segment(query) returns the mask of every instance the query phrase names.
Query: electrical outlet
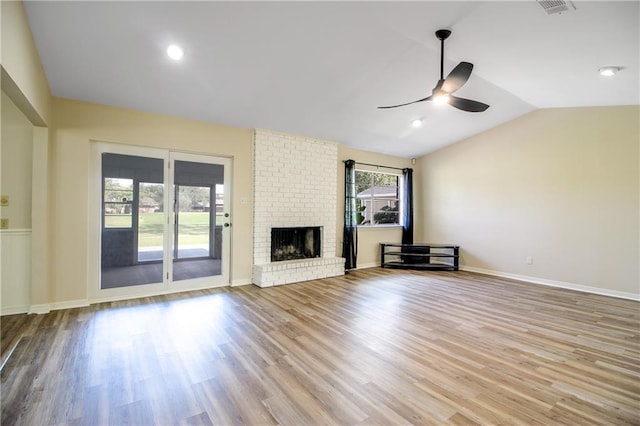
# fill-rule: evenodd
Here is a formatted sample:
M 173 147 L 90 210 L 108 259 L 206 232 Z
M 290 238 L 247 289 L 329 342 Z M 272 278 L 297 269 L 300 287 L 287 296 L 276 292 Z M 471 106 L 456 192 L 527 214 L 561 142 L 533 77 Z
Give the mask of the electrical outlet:
M 5 229 L 9 229 L 9 219 L 5 218 L 1 218 L 3 219 L 0 219 L 0 229 L 7 230 Z
M 1 195 L 3 196 L 0 196 L 0 206 L 5 207 L 5 206 L 9 206 L 9 196 L 5 195 Z
M 533 257 L 531 256 L 527 256 L 525 260 L 526 262 L 526 264 L 531 265 L 533 264 Z

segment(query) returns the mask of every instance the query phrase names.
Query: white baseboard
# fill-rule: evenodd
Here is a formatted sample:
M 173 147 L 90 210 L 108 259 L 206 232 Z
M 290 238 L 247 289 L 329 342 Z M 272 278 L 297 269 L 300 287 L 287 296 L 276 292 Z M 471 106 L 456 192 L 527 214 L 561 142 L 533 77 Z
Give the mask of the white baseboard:
M 28 313 L 30 308 L 29 305 L 21 305 L 17 306 L 1 307 L 0 316 L 10 315 L 23 314 Z
M 637 301 L 640 301 L 640 294 L 631 293 L 605 289 L 594 287 L 559 281 L 545 279 L 531 276 L 527 276 L 473 267 L 461 265 L 460 270 L 479 273 L 494 276 L 548 286 L 573 290 L 583 292 Z
M 356 270 L 363 269 L 373 268 L 381 266 L 379 265 L 381 264 L 373 262 L 375 263 L 371 263 L 361 264 L 356 267 Z
M 81 299 L 77 300 L 68 301 L 60 302 L 56 302 L 51 304 L 51 310 L 57 310 L 75 308 L 86 307 L 90 305 L 89 300 L 87 299 Z
M 43 304 L 31 305 L 28 311 L 29 314 L 45 314 L 57 310 L 85 307 L 89 306 L 89 302 L 88 299 L 80 299 L 78 300 L 65 301 L 59 302 L 55 302 L 48 304 Z
M 50 312 L 51 308 L 50 304 L 39 304 L 35 305 L 31 305 L 28 312 L 30 314 L 45 314 Z
M 232 280 L 230 287 L 235 287 L 253 284 L 252 280 L 249 278 L 246 278 L 242 279 Z

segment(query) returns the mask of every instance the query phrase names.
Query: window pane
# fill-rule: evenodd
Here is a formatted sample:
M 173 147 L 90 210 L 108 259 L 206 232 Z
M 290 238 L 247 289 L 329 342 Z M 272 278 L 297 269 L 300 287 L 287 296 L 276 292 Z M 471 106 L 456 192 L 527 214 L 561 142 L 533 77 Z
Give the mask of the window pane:
M 163 282 L 164 226 L 166 222 L 163 217 L 164 191 L 163 183 L 165 159 L 126 155 L 104 152 L 102 156 L 103 193 L 102 197 L 103 221 L 101 237 L 101 264 L 100 289 L 118 288 Z
M 151 261 L 162 261 L 164 237 L 164 185 L 160 183 L 138 182 L 139 203 L 138 208 L 138 262 Z
M 133 179 L 109 178 L 104 179 L 103 209 L 104 207 L 104 228 L 132 228 L 132 222 Z
M 356 216 L 356 222 L 360 225 L 368 225 L 372 224 L 372 198 L 373 176 L 371 172 L 356 170 L 355 174 L 356 182 L 356 186 L 355 190 L 356 194 L 356 207 L 358 212 Z
M 179 199 L 178 208 L 178 258 L 203 257 L 209 256 L 210 240 L 210 227 L 211 191 L 209 187 L 178 185 L 178 194 Z
M 356 185 L 357 199 L 356 206 L 358 209 L 358 224 L 371 226 L 380 225 L 399 224 L 399 207 L 400 203 L 398 186 L 399 182 L 399 176 L 397 175 L 366 171 L 356 171 Z
M 109 178 L 105 178 L 104 191 L 104 201 L 131 203 L 133 196 L 133 179 Z
M 391 186 L 397 189 L 398 183 L 398 176 L 394 175 L 385 174 L 379 173 L 373 173 L 374 182 L 375 186 Z

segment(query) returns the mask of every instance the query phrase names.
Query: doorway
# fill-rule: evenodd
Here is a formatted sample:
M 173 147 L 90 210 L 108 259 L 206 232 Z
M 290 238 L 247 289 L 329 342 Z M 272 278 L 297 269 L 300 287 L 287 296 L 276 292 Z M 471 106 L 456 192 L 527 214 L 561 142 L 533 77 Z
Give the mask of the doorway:
M 99 166 L 100 181 L 99 200 L 100 215 L 99 234 L 99 253 L 100 264 L 97 282 L 89 295 L 94 299 L 108 299 L 229 285 L 230 206 L 230 170 L 231 160 L 227 158 L 107 144 L 96 143 L 96 162 Z

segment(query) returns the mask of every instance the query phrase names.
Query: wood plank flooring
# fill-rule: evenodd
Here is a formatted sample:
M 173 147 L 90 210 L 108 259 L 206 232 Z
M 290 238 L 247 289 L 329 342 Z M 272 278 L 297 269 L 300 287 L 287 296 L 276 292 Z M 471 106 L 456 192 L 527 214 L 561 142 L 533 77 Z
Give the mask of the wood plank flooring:
M 254 425 L 397 425 L 401 424 L 602 425 L 640 424 L 640 303 L 540 286 L 464 272 L 424 272 L 373 268 L 338 277 L 263 289 L 252 286 L 211 290 L 102 304 L 29 316 L 21 328 L 21 338 L 1 373 L 2 425 L 125 425 L 247 424 Z

